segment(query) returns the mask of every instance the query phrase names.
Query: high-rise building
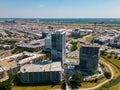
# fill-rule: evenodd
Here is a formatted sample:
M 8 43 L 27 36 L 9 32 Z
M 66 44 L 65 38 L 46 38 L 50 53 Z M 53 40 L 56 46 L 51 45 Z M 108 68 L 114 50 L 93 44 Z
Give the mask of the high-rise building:
M 52 34 L 52 49 L 51 54 L 52 52 L 52 58 L 53 62 L 57 61 L 61 61 L 63 66 L 65 59 L 65 48 L 66 38 L 66 34 L 64 30 L 58 30 L 56 31 L 54 32 L 56 33 Z
M 45 38 L 45 51 L 47 52 L 51 52 L 51 36 L 49 36 Z
M 98 67 L 99 58 L 100 54 L 99 47 L 98 46 L 90 45 L 81 45 L 80 50 L 80 56 L 79 54 L 80 58 L 80 61 L 79 66 L 81 70 L 86 71 L 96 71 Z

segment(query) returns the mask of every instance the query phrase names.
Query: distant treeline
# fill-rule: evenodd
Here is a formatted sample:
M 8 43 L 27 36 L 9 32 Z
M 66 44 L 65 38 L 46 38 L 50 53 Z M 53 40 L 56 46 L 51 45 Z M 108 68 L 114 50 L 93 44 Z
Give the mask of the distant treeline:
M 49 23 L 82 23 L 85 24 L 83 23 L 94 24 L 92 23 L 97 22 L 99 25 L 100 22 L 104 22 L 104 24 L 120 24 L 120 18 L 0 18 L 0 21 L 5 21 L 9 20 L 7 21 L 12 20 L 23 21 L 34 22 Z

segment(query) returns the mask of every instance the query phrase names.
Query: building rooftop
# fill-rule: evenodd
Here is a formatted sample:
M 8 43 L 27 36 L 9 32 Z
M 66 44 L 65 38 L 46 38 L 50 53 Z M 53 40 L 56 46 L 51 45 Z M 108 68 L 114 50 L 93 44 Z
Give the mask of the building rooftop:
M 40 47 L 45 45 L 45 40 L 43 39 L 41 40 L 36 40 L 26 44 L 16 45 L 19 47 L 24 47 L 33 48 Z
M 56 30 L 55 33 L 58 34 L 64 34 L 65 33 L 65 29 L 59 29 L 61 30 Z
M 5 68 L 5 70 L 9 70 L 9 69 L 17 67 L 19 65 L 20 65 L 30 62 L 30 61 L 42 56 L 46 54 L 38 54 L 32 53 L 24 52 L 22 53 L 16 54 L 11 56 L 0 59 L 0 66 Z
M 101 47 L 95 44 L 80 44 L 81 47 L 94 47 L 99 48 Z
M 39 72 L 52 71 L 62 71 L 63 70 L 61 66 L 61 62 L 51 62 L 53 63 L 43 64 L 45 65 L 39 64 L 27 64 L 21 67 L 20 71 L 23 73 L 26 72 Z
M 4 68 L 2 67 L 0 67 L 0 72 L 3 72 L 4 70 Z

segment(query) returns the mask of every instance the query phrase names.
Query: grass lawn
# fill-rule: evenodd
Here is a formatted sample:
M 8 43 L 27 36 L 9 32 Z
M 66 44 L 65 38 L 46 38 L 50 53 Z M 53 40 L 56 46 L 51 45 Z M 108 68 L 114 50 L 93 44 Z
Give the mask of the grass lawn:
M 99 88 L 98 90 L 100 90 L 100 89 L 105 87 L 105 86 L 109 84 L 113 81 L 115 80 L 120 76 L 120 72 L 119 72 L 118 68 L 117 68 L 112 64 L 103 58 L 102 57 L 99 59 L 109 64 L 112 68 L 114 72 L 114 76 L 112 80 L 112 81 L 111 81 L 108 83 L 107 83 Z M 119 83 L 118 85 L 116 85 L 110 88 L 110 90 L 120 90 L 115 88 L 119 86 L 120 88 L 119 84 L 120 85 Z
M 61 90 L 61 85 L 56 85 L 52 87 L 51 85 L 46 85 L 48 86 L 16 86 L 12 87 L 12 90 Z
M 117 65 L 117 68 L 120 68 L 120 61 L 117 56 L 117 58 L 116 59 L 114 54 L 112 55 L 111 56 L 109 52 L 106 56 L 103 56 L 109 60 L 109 62 L 113 63 L 116 67 Z M 110 56 L 112 57 L 109 57 Z
M 110 59 L 110 61 L 120 68 L 120 60 L 112 59 Z
M 103 58 L 102 57 L 99 59 L 109 64 L 112 68 L 114 72 L 114 75 L 113 80 L 117 79 L 120 75 L 120 73 L 118 69 L 112 64 Z
M 66 59 L 75 60 L 79 60 L 79 58 L 73 57 L 66 57 Z
M 22 87 L 16 86 L 11 89 L 13 90 L 47 90 L 51 88 L 51 86 L 26 86 L 24 87 L 20 86 Z
M 87 88 L 95 86 L 108 79 L 105 78 L 105 77 L 101 79 L 96 82 L 84 82 L 80 84 L 82 85 L 78 88 Z
M 94 35 L 96 36 L 89 35 L 89 36 L 82 39 L 83 41 L 90 42 L 95 38 L 96 38 L 100 35 Z
M 110 88 L 110 90 L 120 90 L 120 83 Z
M 111 58 L 113 59 L 108 59 L 108 60 L 119 68 L 120 68 L 120 60 L 118 60 Z M 120 90 L 120 83 L 118 83 L 118 84 L 111 87 L 110 90 Z M 115 77 L 120 76 L 120 72 L 118 71 L 116 71 L 115 76 Z

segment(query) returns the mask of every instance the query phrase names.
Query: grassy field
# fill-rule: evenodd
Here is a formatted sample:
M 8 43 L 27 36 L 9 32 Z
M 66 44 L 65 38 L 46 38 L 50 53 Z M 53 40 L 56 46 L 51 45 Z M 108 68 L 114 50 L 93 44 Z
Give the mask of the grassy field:
M 81 83 L 81 87 L 78 88 L 87 88 L 95 86 L 108 79 L 104 78 L 106 77 L 103 78 L 99 80 L 97 81 L 99 82 L 94 83 L 96 82 L 85 82 Z
M 120 75 L 120 73 L 118 69 L 112 64 L 103 58 L 102 57 L 99 59 L 109 64 L 112 68 L 114 72 L 114 75 L 113 80 L 117 79 Z
M 116 60 L 116 59 L 109 59 L 110 62 L 117 66 L 117 67 L 120 68 L 120 60 Z M 114 86 L 110 88 L 110 90 L 120 90 L 120 83 L 118 83 L 117 85 L 115 85 Z M 116 77 L 119 75 L 120 76 L 120 71 L 119 74 L 117 73 L 117 74 L 115 74 Z M 117 75 L 117 76 L 116 75 Z
M 110 88 L 110 90 L 120 90 L 120 83 Z
M 20 87 L 16 86 L 18 87 L 13 87 L 12 90 L 48 90 L 52 87 L 50 86 L 32 86 Z
M 116 65 L 116 66 L 120 68 L 120 60 L 112 59 L 109 60 Z
M 96 38 L 100 35 L 91 36 L 93 35 L 89 35 L 86 37 L 82 38 L 83 41 L 90 42 L 95 38 Z
M 109 84 L 113 81 L 117 79 L 120 75 L 120 73 L 118 69 L 119 68 L 117 68 L 112 64 L 103 58 L 101 56 L 101 60 L 109 64 L 112 68 L 114 72 L 114 76 L 111 82 L 107 83 L 98 89 L 100 90 L 100 89 L 105 87 L 105 86 Z M 120 84 L 119 84 L 116 85 L 110 88 L 110 90 L 120 90 L 116 88 L 119 87 L 120 87 L 119 85 L 120 85 Z
M 26 87 L 22 86 L 16 86 L 12 87 L 12 90 L 61 90 L 61 85 L 56 85 L 54 86 L 48 85 L 46 86 L 24 86 Z

